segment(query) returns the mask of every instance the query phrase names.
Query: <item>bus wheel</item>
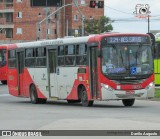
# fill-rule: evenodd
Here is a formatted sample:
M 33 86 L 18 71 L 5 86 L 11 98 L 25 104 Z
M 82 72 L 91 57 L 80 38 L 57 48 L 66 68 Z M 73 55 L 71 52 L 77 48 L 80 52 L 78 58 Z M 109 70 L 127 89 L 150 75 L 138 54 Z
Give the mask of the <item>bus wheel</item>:
M 124 106 L 133 106 L 133 105 L 135 101 L 135 99 L 123 99 L 122 102 Z
M 30 99 L 32 104 L 36 104 L 40 101 L 39 100 L 37 96 L 37 92 L 36 89 L 34 85 L 31 85 L 30 90 Z
M 39 103 L 44 104 L 46 104 L 47 100 L 48 99 L 41 99 L 43 98 L 39 99 Z
M 2 84 L 6 85 L 7 83 L 7 81 L 3 80 L 5 81 L 1 81 L 2 83 Z
M 83 87 L 82 89 L 81 96 L 82 106 L 89 107 L 87 106 L 92 106 L 94 101 L 89 101 L 88 98 L 86 89 Z

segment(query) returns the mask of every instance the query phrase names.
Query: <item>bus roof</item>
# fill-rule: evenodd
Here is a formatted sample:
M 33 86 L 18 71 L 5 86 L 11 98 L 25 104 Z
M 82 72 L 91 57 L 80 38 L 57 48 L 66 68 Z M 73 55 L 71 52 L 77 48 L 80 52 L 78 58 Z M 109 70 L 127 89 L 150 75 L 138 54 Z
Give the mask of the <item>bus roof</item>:
M 80 43 L 95 42 L 99 42 L 103 37 L 112 36 L 149 36 L 148 34 L 144 34 L 130 33 L 122 33 L 109 32 L 105 33 L 99 34 L 88 35 L 90 36 L 76 37 L 62 38 L 47 40 L 42 40 L 30 42 L 17 43 L 13 44 L 7 44 L 2 46 L 8 46 L 10 48 L 14 48 L 14 46 L 21 47 L 19 48 L 23 48 L 28 47 L 26 48 L 32 47 L 47 46 L 56 45 L 73 44 Z
M 75 43 L 85 43 L 89 41 L 87 40 L 91 37 L 90 36 L 86 36 L 84 37 L 80 37 L 66 38 L 61 38 L 49 40 L 42 40 L 31 42 L 20 43 L 16 43 L 17 47 L 23 47 L 21 48 L 26 47 L 28 47 L 26 48 L 31 47 L 45 46 L 58 45 L 68 44 Z

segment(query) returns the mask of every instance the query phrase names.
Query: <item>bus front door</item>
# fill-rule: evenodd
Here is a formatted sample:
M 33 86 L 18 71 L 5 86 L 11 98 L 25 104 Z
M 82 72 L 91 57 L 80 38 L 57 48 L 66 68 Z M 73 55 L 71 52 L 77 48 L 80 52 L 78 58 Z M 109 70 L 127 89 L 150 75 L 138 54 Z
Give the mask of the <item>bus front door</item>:
M 24 74 L 24 51 L 20 51 L 22 52 L 17 52 L 17 65 L 18 79 L 18 95 L 20 96 L 24 96 L 24 92 L 25 93 L 23 88 L 24 86 L 23 82 L 24 82 L 23 76 Z
M 97 61 L 97 47 L 91 47 L 90 50 L 89 64 L 90 70 L 90 81 L 91 95 L 93 99 L 95 99 L 99 98 L 98 91 L 98 71 L 97 64 L 98 66 Z
M 56 50 L 49 50 L 48 55 L 49 67 L 48 72 L 49 70 L 49 89 L 50 97 L 58 98 L 57 85 L 57 76 L 56 69 L 57 63 L 56 54 Z

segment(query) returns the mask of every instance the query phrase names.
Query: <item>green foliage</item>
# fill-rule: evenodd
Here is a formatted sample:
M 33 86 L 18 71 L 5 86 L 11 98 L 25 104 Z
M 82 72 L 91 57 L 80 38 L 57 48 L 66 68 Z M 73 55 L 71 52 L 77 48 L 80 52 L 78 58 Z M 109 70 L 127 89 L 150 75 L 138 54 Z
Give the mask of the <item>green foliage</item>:
M 100 34 L 100 33 L 112 31 L 113 29 L 112 25 L 110 24 L 110 20 L 111 21 L 109 17 L 102 16 L 99 20 L 95 19 L 93 19 L 85 20 L 85 31 L 89 34 Z
M 156 89 L 155 92 L 155 98 L 160 98 L 160 89 Z

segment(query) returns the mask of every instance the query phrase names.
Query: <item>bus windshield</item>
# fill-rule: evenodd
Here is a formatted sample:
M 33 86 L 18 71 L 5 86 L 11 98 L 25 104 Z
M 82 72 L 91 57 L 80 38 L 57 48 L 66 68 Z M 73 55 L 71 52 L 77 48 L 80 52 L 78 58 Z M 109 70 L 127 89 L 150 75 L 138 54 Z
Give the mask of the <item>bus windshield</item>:
M 111 44 L 113 45 L 106 45 L 102 47 L 102 72 L 109 77 L 114 79 L 122 77 L 123 78 L 127 78 L 132 77 L 139 78 L 142 76 L 151 75 L 153 72 L 153 61 L 152 57 L 151 46 L 149 45 L 130 45 L 124 44 L 126 45 L 119 44 L 115 44 L 117 45 Z
M 0 50 L 0 67 L 2 67 L 6 65 L 6 50 Z

